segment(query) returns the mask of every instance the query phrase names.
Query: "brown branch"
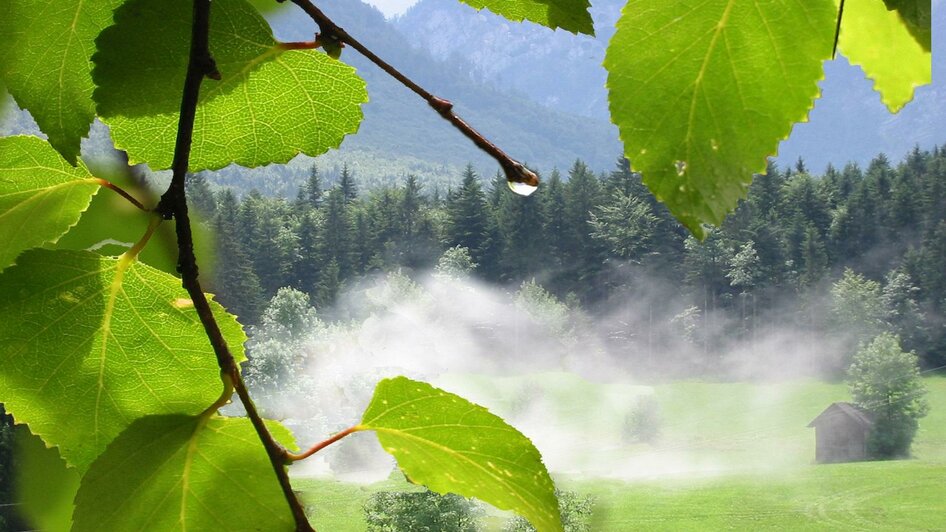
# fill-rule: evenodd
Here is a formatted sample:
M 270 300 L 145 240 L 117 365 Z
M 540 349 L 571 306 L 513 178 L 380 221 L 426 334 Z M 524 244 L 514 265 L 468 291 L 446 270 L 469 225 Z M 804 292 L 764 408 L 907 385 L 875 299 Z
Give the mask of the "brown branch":
M 344 430 L 330 437 L 325 440 L 314 445 L 309 449 L 301 453 L 287 453 L 288 459 L 292 461 L 298 461 L 306 459 L 324 448 L 340 440 L 349 435 L 363 429 L 357 425 Z
M 292 0 L 293 3 L 305 11 L 319 27 L 320 32 L 316 40 L 324 42 L 330 40 L 353 48 L 392 77 L 421 97 L 440 115 L 474 143 L 478 147 L 496 160 L 506 175 L 508 181 L 515 183 L 522 183 L 533 187 L 539 184 L 538 176 L 519 162 L 513 159 L 453 112 L 453 104 L 448 100 L 435 96 L 375 54 L 333 21 L 309 0 Z
M 286 469 L 286 450 L 273 439 L 248 395 L 237 365 L 220 330 L 208 301 L 198 281 L 198 269 L 195 255 L 186 199 L 185 178 L 188 168 L 193 135 L 193 130 L 201 83 L 205 76 L 214 79 L 221 79 L 209 50 L 209 36 L 211 0 L 194 0 L 190 54 L 183 90 L 172 169 L 173 173 L 170 186 L 162 196 L 156 210 L 166 219 L 175 219 L 179 257 L 177 268 L 182 277 L 182 284 L 188 292 L 212 346 L 226 386 L 231 381 L 239 396 L 256 431 L 266 450 L 276 476 L 293 515 L 298 532 L 314 531 L 306 517 L 302 507 L 291 487 Z
M 276 45 L 278 49 L 288 50 L 311 49 L 315 49 L 321 47 L 321 43 L 317 40 L 315 41 L 291 42 L 281 42 Z
M 111 182 L 101 178 L 92 178 L 101 186 L 107 188 L 115 192 L 141 210 L 149 213 L 149 211 L 146 207 L 129 193 L 117 185 Z

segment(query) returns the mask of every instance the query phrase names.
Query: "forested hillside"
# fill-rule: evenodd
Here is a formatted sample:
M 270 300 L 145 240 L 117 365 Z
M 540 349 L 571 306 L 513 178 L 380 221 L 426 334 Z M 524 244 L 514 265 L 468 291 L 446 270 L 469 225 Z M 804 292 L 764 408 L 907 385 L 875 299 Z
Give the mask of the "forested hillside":
M 907 348 L 916 350 L 927 367 L 946 364 L 946 271 L 946 150 L 912 151 L 899 164 L 879 155 L 865 169 L 853 164 L 814 176 L 801 161 L 791 168 L 771 167 L 767 175 L 758 176 L 736 213 L 701 245 L 685 233 L 622 161 L 611 173 L 598 175 L 576 161 L 565 176 L 553 172 L 535 194 L 525 199 L 509 193 L 501 176 L 484 188 L 472 166 L 463 173 L 461 185 L 445 193 L 427 190 L 412 176 L 399 186 L 362 192 L 356 184 L 362 177 L 346 171 L 337 185 L 326 187 L 316 167 L 293 201 L 251 193 L 240 199 L 229 190 L 214 193 L 203 178 L 192 179 L 189 190 L 195 205 L 211 219 L 219 239 L 215 288 L 223 304 L 252 323 L 279 287 L 290 286 L 310 294 L 321 312 L 328 312 L 340 290 L 368 274 L 399 269 L 416 275 L 432 267 L 448 247 L 466 247 L 479 278 L 515 289 L 532 278 L 576 311 L 583 309 L 587 316 L 604 315 L 613 302 L 638 300 L 664 284 L 687 296 L 683 308 L 673 308 L 670 301 L 651 301 L 658 316 L 674 319 L 680 333 L 709 350 L 731 338 L 748 338 L 771 327 L 791 324 L 796 330 L 820 332 L 838 328 L 853 332 L 855 342 L 883 329 L 900 333 Z M 633 357 L 633 342 L 614 343 Z
M 358 28 L 358 38 L 371 48 L 384 51 L 386 60 L 433 92 L 454 102 L 459 113 L 482 132 L 516 157 L 541 167 L 566 166 L 579 156 L 595 168 L 606 168 L 614 154 L 620 151 L 616 130 L 605 117 L 592 119 L 570 113 L 568 109 L 550 108 L 471 78 L 474 66 L 461 57 L 434 58 L 427 50 L 414 46 L 423 31 L 400 32 L 375 9 L 359 1 L 329 0 L 318 5 L 343 27 Z M 346 140 L 340 151 L 351 154 L 350 159 L 359 159 L 364 156 L 415 159 L 462 167 L 467 161 L 484 162 L 489 160 L 469 142 L 429 110 L 423 101 L 356 54 L 346 54 L 345 59 L 355 66 L 367 83 L 371 101 L 364 107 L 365 117 L 357 136 Z M 274 25 L 282 40 L 311 40 L 315 26 L 290 8 L 277 16 Z M 524 73 L 524 77 L 540 80 L 534 73 Z

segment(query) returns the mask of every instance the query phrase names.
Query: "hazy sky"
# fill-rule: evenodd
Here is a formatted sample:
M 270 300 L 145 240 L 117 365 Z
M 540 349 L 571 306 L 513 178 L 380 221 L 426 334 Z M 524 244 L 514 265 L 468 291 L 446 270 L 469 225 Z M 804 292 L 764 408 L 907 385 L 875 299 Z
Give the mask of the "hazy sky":
M 394 15 L 401 14 L 419 0 L 366 0 L 366 2 L 373 5 L 383 12 L 385 16 L 390 17 Z

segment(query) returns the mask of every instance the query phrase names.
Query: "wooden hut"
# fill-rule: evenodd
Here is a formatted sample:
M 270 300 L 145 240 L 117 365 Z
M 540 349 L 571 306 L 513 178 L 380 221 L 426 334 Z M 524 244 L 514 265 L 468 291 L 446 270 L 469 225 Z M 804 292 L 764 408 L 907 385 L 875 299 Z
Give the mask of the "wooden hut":
M 867 460 L 869 457 L 867 445 L 868 438 L 874 425 L 872 415 L 867 411 L 855 405 L 845 402 L 836 402 L 827 407 L 824 411 L 808 424 L 809 428 L 815 428 L 816 438 L 816 463 L 835 463 Z

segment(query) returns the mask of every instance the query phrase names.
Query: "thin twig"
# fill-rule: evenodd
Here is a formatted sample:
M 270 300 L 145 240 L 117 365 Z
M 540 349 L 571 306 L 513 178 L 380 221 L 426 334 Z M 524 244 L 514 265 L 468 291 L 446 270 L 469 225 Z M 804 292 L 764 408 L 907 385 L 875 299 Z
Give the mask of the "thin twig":
M 289 42 L 281 42 L 277 44 L 277 48 L 285 50 L 312 49 L 320 48 L 321 44 L 317 41 Z
M 287 453 L 288 459 L 292 461 L 298 461 L 306 459 L 324 448 L 340 440 L 349 435 L 363 429 L 357 425 L 344 430 L 323 441 L 316 444 L 307 450 L 301 453 Z
M 453 112 L 453 104 L 449 101 L 432 94 L 385 61 L 336 24 L 309 0 L 292 0 L 292 2 L 305 11 L 317 24 L 320 31 L 316 41 L 334 41 L 340 45 L 346 45 L 353 48 L 392 77 L 421 97 L 441 116 L 472 141 L 475 145 L 495 159 L 499 164 L 510 182 L 521 183 L 536 187 L 539 182 L 538 176 L 519 162 L 513 159 Z
M 146 207 L 129 193 L 117 185 L 101 178 L 94 178 L 92 179 L 101 186 L 109 189 L 115 192 L 141 210 L 146 212 L 150 212 Z
M 840 35 L 845 2 L 845 0 L 840 0 L 840 2 L 836 25 L 836 29 L 832 54 L 832 59 L 836 58 Z
M 276 476 L 293 515 L 298 532 L 314 531 L 306 517 L 301 504 L 292 489 L 286 469 L 286 450 L 273 439 L 247 393 L 238 367 L 220 330 L 208 301 L 198 281 L 198 269 L 195 255 L 186 199 L 185 180 L 188 167 L 200 87 L 204 77 L 221 79 L 209 49 L 209 36 L 211 0 L 194 0 L 193 19 L 189 60 L 184 85 L 172 168 L 173 174 L 170 186 L 162 196 L 156 210 L 166 219 L 175 219 L 179 257 L 177 268 L 182 277 L 182 284 L 188 292 L 212 346 L 226 386 L 231 383 L 238 393 L 249 418 L 266 450 Z

